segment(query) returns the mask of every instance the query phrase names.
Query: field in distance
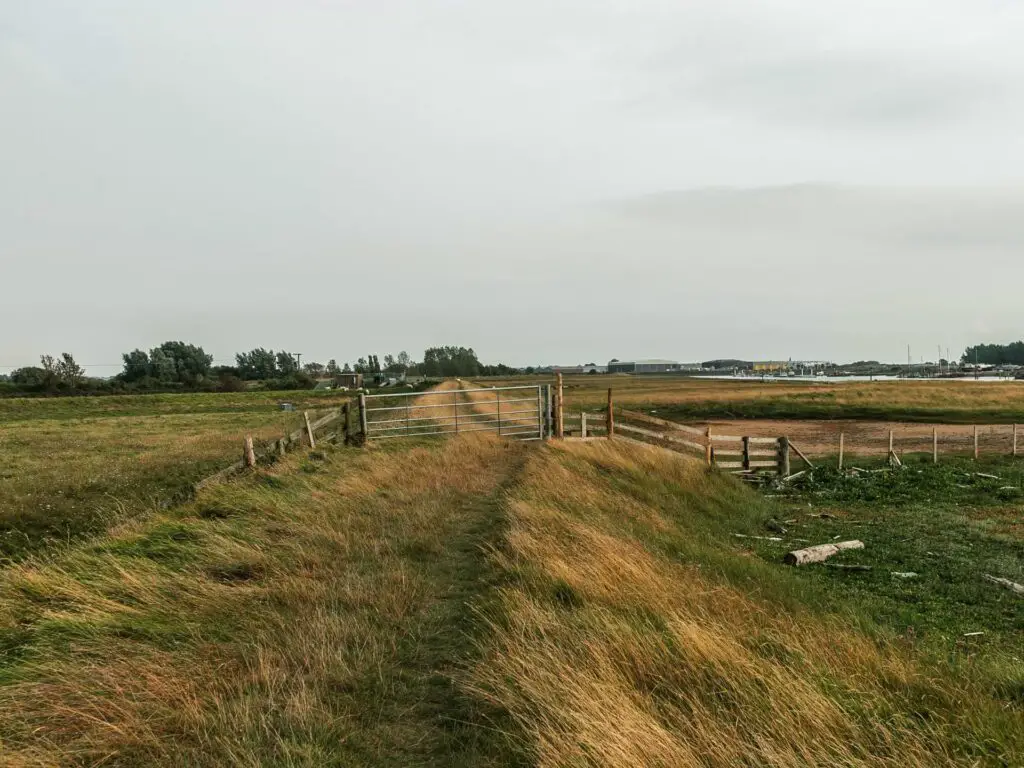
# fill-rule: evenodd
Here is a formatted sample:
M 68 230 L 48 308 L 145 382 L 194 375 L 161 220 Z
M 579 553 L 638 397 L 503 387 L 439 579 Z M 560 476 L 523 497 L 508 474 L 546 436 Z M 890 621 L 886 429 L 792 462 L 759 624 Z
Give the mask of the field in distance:
M 841 419 L 960 423 L 1007 423 L 1024 422 L 1024 382 L 921 381 L 847 382 L 794 382 L 773 379 L 741 381 L 667 375 L 575 375 L 563 377 L 566 411 L 600 408 L 605 402 L 608 388 L 613 388 L 616 406 L 644 410 L 656 409 L 663 418 L 685 420 L 724 419 Z M 504 379 L 491 378 L 477 379 L 479 383 L 492 386 L 552 382 L 552 376 L 524 376 Z
M 273 440 L 301 426 L 301 408 L 320 409 L 337 406 L 348 398 L 343 393 L 297 392 L 263 392 L 47 398 L 0 398 L 0 454 L 4 459 L 0 472 L 0 561 L 14 559 L 103 529 L 146 508 L 167 501 L 186 491 L 193 483 L 241 458 L 243 436 L 251 433 L 256 441 Z M 281 411 L 280 402 L 293 402 L 296 412 Z

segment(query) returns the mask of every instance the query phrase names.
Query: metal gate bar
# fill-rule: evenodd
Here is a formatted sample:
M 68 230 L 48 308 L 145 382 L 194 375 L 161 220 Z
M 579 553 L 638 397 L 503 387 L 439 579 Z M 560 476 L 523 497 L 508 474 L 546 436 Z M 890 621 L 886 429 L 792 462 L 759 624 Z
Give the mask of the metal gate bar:
M 517 439 L 544 439 L 547 416 L 543 410 L 544 398 L 542 385 L 492 388 L 472 388 L 419 393 L 395 393 L 361 396 L 363 411 L 361 422 L 367 438 L 380 439 L 455 434 L 470 432 L 490 432 Z M 405 403 L 389 405 L 397 398 L 405 398 Z M 429 409 L 447 409 L 432 415 Z M 502 397 L 502 392 L 509 393 L 512 397 Z

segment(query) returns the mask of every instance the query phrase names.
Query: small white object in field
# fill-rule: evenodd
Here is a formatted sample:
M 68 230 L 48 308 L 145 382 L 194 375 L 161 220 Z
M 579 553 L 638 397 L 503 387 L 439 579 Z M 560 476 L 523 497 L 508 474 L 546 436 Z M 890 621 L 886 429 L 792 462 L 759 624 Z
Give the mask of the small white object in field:
M 978 632 L 973 632 L 966 633 L 962 636 L 964 637 L 975 637 L 984 635 L 986 633 L 983 631 L 976 631 Z
M 919 574 L 915 572 L 891 572 L 892 576 L 899 578 L 909 579 L 918 577 Z

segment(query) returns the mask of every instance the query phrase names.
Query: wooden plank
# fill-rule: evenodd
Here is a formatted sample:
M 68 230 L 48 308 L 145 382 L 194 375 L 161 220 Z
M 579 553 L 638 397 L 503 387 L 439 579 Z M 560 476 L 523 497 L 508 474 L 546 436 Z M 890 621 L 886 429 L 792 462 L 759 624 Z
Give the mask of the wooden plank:
M 705 446 L 665 434 L 656 432 L 631 425 L 620 423 L 616 425 L 615 429 L 643 435 L 656 439 L 684 446 L 699 451 L 704 451 Z
M 620 409 L 619 413 L 621 417 L 647 422 L 647 423 L 668 428 L 677 431 L 687 432 L 694 435 L 704 436 L 706 431 L 679 423 L 651 416 L 642 412 L 625 409 Z
M 722 462 L 716 461 L 715 466 L 722 469 L 744 469 L 743 461 L 735 462 Z
M 748 468 L 778 468 L 778 462 L 776 461 L 748 461 Z
M 751 444 L 765 444 L 778 445 L 778 437 L 749 437 L 748 439 Z
M 712 439 L 717 442 L 733 442 L 742 443 L 744 437 L 740 436 L 736 436 L 722 435 L 715 434 Z
M 811 468 L 815 468 L 815 465 L 794 445 L 790 441 L 789 446 L 792 450 L 796 452 L 799 457 Z
M 742 457 L 745 453 L 741 450 L 716 449 L 716 456 L 738 457 Z
M 777 457 L 779 452 L 776 450 L 748 450 L 748 455 L 752 457 Z
M 310 421 L 308 411 L 304 411 L 303 413 L 305 424 L 306 433 L 309 441 L 310 448 L 316 448 L 316 443 L 312 427 Z

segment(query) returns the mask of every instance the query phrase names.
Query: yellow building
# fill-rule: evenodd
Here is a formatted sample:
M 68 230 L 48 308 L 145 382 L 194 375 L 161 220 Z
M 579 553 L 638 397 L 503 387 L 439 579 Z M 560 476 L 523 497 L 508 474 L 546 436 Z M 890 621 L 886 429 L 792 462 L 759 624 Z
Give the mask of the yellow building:
M 753 362 L 753 371 L 759 373 L 775 373 L 788 371 L 790 364 L 787 362 L 768 361 L 764 362 Z

